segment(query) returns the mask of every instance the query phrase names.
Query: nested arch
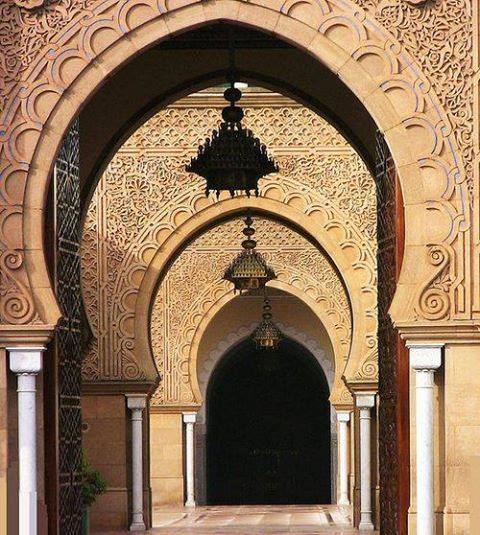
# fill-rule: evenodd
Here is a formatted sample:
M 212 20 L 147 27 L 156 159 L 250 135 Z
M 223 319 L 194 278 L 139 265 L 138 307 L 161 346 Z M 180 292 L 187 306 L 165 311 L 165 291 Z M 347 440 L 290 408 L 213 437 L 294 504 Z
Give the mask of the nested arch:
M 419 317 L 425 320 L 448 319 L 455 314 L 453 299 L 458 277 L 454 257 L 463 255 L 457 235 L 467 229 L 467 197 L 460 155 L 450 131 L 447 117 L 432 89 L 413 60 L 390 35 L 353 2 L 328 1 L 320 2 L 279 2 L 266 6 L 232 0 L 217 2 L 184 2 L 160 6 L 155 2 L 135 0 L 118 5 L 101 4 L 91 19 L 74 20 L 59 38 L 56 51 L 46 50 L 28 72 L 25 80 L 33 89 L 23 96 L 22 102 L 13 99 L 7 108 L 7 116 L 12 118 L 11 139 L 4 164 L 6 175 L 26 178 L 23 220 L 23 245 L 26 270 L 37 309 L 44 323 L 55 323 L 59 315 L 46 268 L 42 244 L 30 229 L 41 226 L 50 173 L 56 153 L 67 128 L 82 106 L 106 78 L 128 60 L 154 44 L 175 34 L 205 24 L 223 20 L 271 32 L 309 54 L 335 72 L 363 103 L 386 138 L 399 172 L 406 212 L 405 258 L 391 312 L 397 322 L 409 322 Z M 446 270 L 454 283 L 448 288 L 431 286 L 437 275 Z M 21 278 L 21 270 L 16 270 L 14 280 Z
M 313 299 L 301 288 L 281 280 L 276 280 L 269 283 L 269 287 L 278 289 L 297 298 L 301 302 L 307 306 L 325 328 L 333 351 L 333 362 L 328 363 L 314 339 L 306 335 L 294 326 L 281 324 L 281 327 L 289 337 L 306 346 L 315 357 L 324 371 L 329 383 L 332 403 L 351 404 L 351 397 L 342 380 L 342 376 L 346 362 L 346 357 L 335 325 L 318 302 Z M 231 291 L 222 296 L 208 308 L 195 330 L 189 349 L 189 371 L 196 402 L 201 405 L 204 401 L 205 389 L 212 371 L 226 350 L 248 337 L 255 325 L 250 325 L 245 332 L 245 325 L 234 331 L 218 343 L 218 348 L 209 355 L 208 364 L 204 371 L 208 371 L 207 377 L 201 377 L 202 372 L 198 358 L 200 345 L 205 334 L 212 325 L 225 306 L 236 297 Z
M 351 345 L 338 351 L 340 360 L 353 359 L 352 368 L 356 369 L 371 352 L 370 340 L 376 338 L 376 319 L 371 317 L 374 313 L 376 305 L 372 267 L 363 261 L 361 247 L 351 245 L 350 234 L 338 234 L 338 223 L 319 217 L 315 208 L 305 213 L 285 203 L 267 198 L 253 198 L 247 199 L 238 197 L 219 202 L 199 211 L 178 227 L 175 232 L 168 236 L 151 261 L 143 278 L 138 293 L 135 309 L 135 350 L 145 370 L 152 369 L 154 365 L 150 334 L 150 317 L 157 289 L 172 262 L 185 247 L 195 238 L 214 225 L 244 214 L 248 207 L 253 213 L 280 222 L 304 236 L 324 253 L 336 270 L 337 274 L 343 285 L 351 308 L 352 326 Z M 229 299 L 222 287 L 218 287 L 219 298 Z M 372 369 L 370 380 L 377 381 L 376 369 Z M 331 317 L 324 321 L 332 323 Z M 340 374 L 345 370 L 339 366 Z

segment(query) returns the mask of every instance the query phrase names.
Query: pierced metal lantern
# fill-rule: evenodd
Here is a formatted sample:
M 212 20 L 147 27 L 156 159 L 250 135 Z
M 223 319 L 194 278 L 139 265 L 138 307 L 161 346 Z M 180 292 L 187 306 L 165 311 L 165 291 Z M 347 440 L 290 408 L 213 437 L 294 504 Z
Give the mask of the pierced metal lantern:
M 259 141 L 250 130 L 244 127 L 241 122 L 244 116 L 242 108 L 236 105 L 242 95 L 241 91 L 235 87 L 233 80 L 230 87 L 225 90 L 224 97 L 230 104 L 221 111 L 223 120 L 218 129 L 213 131 L 211 138 L 207 138 L 204 144 L 199 146 L 197 156 L 192 158 L 190 164 L 186 166 L 186 170 L 202 176 L 206 181 L 206 195 L 215 190 L 218 198 L 221 191 L 229 191 L 232 197 L 237 193 L 244 193 L 249 197 L 253 191 L 257 197 L 259 193 L 258 181 L 265 176 L 279 170 L 278 166 L 272 158 L 268 156 L 266 146 Z
M 271 306 L 268 299 L 265 297 L 263 308 L 262 320 L 261 321 L 252 334 L 252 338 L 259 349 L 277 349 L 280 343 L 283 338 L 283 334 L 277 326 L 272 320 Z
M 255 250 L 256 242 L 252 237 L 256 230 L 252 227 L 253 219 L 248 214 L 244 221 L 246 225 L 242 233 L 247 237 L 242 243 L 243 251 L 233 260 L 224 273 L 223 279 L 233 283 L 235 292 L 242 294 L 247 292 L 260 290 L 264 288 L 267 282 L 276 278 L 275 272 L 267 263 L 261 254 Z

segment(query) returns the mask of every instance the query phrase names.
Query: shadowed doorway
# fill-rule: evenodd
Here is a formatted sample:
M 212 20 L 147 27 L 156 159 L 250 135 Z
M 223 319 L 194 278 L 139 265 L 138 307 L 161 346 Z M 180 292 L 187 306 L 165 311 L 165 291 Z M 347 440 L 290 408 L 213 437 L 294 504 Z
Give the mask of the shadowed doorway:
M 328 383 L 321 367 L 310 352 L 292 340 L 286 338 L 275 352 L 258 350 L 250 340 L 241 343 L 226 354 L 212 376 L 207 393 L 207 499 L 209 504 L 329 504 L 331 499 L 331 475 L 330 412 Z

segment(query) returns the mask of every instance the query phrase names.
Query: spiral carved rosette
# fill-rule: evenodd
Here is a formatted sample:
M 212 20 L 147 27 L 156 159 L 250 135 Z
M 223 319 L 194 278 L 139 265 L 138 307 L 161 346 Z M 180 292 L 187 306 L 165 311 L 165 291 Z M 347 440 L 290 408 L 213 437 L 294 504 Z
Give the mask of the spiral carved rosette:
M 35 307 L 28 287 L 22 282 L 19 274 L 23 269 L 23 256 L 21 252 L 16 250 L 7 250 L 2 253 L 0 257 L 1 285 L 0 283 L 0 319 L 2 323 L 17 325 L 31 323 L 35 317 Z
M 422 318 L 429 320 L 440 320 L 448 318 L 450 311 L 450 303 L 449 290 L 452 282 L 449 271 L 450 267 L 450 255 L 446 247 L 441 245 L 430 245 L 428 251 L 430 264 L 436 268 L 433 276 L 429 279 L 428 283 L 421 292 L 418 300 L 417 311 Z

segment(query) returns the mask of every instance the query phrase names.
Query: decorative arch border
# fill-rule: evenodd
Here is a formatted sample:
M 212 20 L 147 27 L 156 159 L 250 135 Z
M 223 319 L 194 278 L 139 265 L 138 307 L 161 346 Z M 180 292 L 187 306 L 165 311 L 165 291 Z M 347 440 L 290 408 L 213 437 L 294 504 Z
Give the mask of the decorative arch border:
M 306 305 L 324 326 L 332 346 L 334 363 L 334 372 L 332 380 L 329 384 L 331 393 L 330 398 L 332 403 L 352 404 L 352 397 L 341 379 L 345 368 L 345 360 L 342 353 L 342 349 L 335 328 L 327 314 L 321 308 L 318 303 L 301 289 L 280 280 L 270 281 L 269 286 L 276 288 L 296 297 Z M 192 389 L 197 403 L 202 403 L 203 397 L 198 370 L 198 350 L 203 336 L 211 323 L 223 307 L 235 298 L 234 292 L 228 292 L 215 301 L 204 314 L 196 329 L 189 347 L 189 374 L 192 381 Z
M 243 1 L 239 0 L 172 0 L 124 0 L 120 2 L 99 1 L 63 28 L 52 43 L 41 51 L 12 91 L 1 120 L 3 145 L 1 167 L 4 180 L 4 228 L 8 228 L 8 218 L 17 230 L 8 237 L 3 233 L 5 280 L 9 288 L 8 299 L 3 298 L 0 310 L 3 323 L 24 324 L 34 322 L 37 313 L 43 324 L 55 324 L 61 315 L 48 276 L 41 236 L 34 229 L 43 228 L 46 195 L 54 160 L 65 133 L 84 103 L 102 82 L 128 60 L 161 40 L 204 24 L 227 21 L 269 32 L 291 43 L 325 64 L 357 95 L 384 134 L 398 170 L 405 206 L 405 256 L 391 311 L 393 319 L 403 326 L 471 316 L 470 266 L 463 247 L 470 240 L 463 234 L 470 230 L 469 202 L 461 156 L 453 136 L 447 115 L 418 64 L 388 32 L 350 0 L 282 0 L 266 3 L 262 0 Z M 7 186 L 16 183 L 15 190 Z
M 352 242 L 348 229 L 344 229 L 339 223 L 319 216 L 324 211 L 321 207 L 310 209 L 308 214 L 280 201 L 267 198 L 252 198 L 237 197 L 213 204 L 199 211 L 184 222 L 166 239 L 153 257 L 143 278 L 138 293 L 134 314 L 135 328 L 135 352 L 142 360 L 142 366 L 147 377 L 156 378 L 156 371 L 150 342 L 149 325 L 154 296 L 162 278 L 174 258 L 190 241 L 210 227 L 244 213 L 247 208 L 264 217 L 276 220 L 297 231 L 322 250 L 335 268 L 345 288 L 351 306 L 352 326 L 352 340 L 345 375 L 349 379 L 359 382 L 376 382 L 378 378 L 378 365 L 376 361 L 376 345 L 371 343 L 376 340 L 376 296 L 369 265 L 362 261 L 362 250 Z M 373 366 L 363 367 L 363 363 L 366 358 L 373 362 Z
M 252 322 L 249 326 L 243 325 L 227 334 L 209 353 L 208 357 L 204 362 L 201 370 L 197 373 L 199 388 L 202 394 L 201 403 L 197 413 L 199 424 L 205 423 L 206 402 L 206 390 L 210 381 L 213 372 L 225 354 L 243 341 L 248 338 L 257 324 Z M 285 335 L 307 349 L 315 358 L 321 367 L 326 376 L 332 398 L 334 386 L 334 376 L 335 372 L 331 361 L 316 339 L 299 330 L 294 327 L 278 322 L 278 325 Z M 335 413 L 331 411 L 332 422 Z
M 250 336 L 257 324 L 256 322 L 252 322 L 248 326 L 244 325 L 226 335 L 209 353 L 207 358 L 203 363 L 201 369 L 197 371 L 199 389 L 202 395 L 202 404 L 205 400 L 206 389 L 212 374 L 221 358 L 235 346 Z M 294 327 L 280 322 L 276 323 L 285 335 L 303 346 L 310 351 L 322 368 L 326 376 L 330 391 L 332 391 L 335 371 L 332 361 L 328 358 L 324 349 L 323 350 L 317 340 Z

